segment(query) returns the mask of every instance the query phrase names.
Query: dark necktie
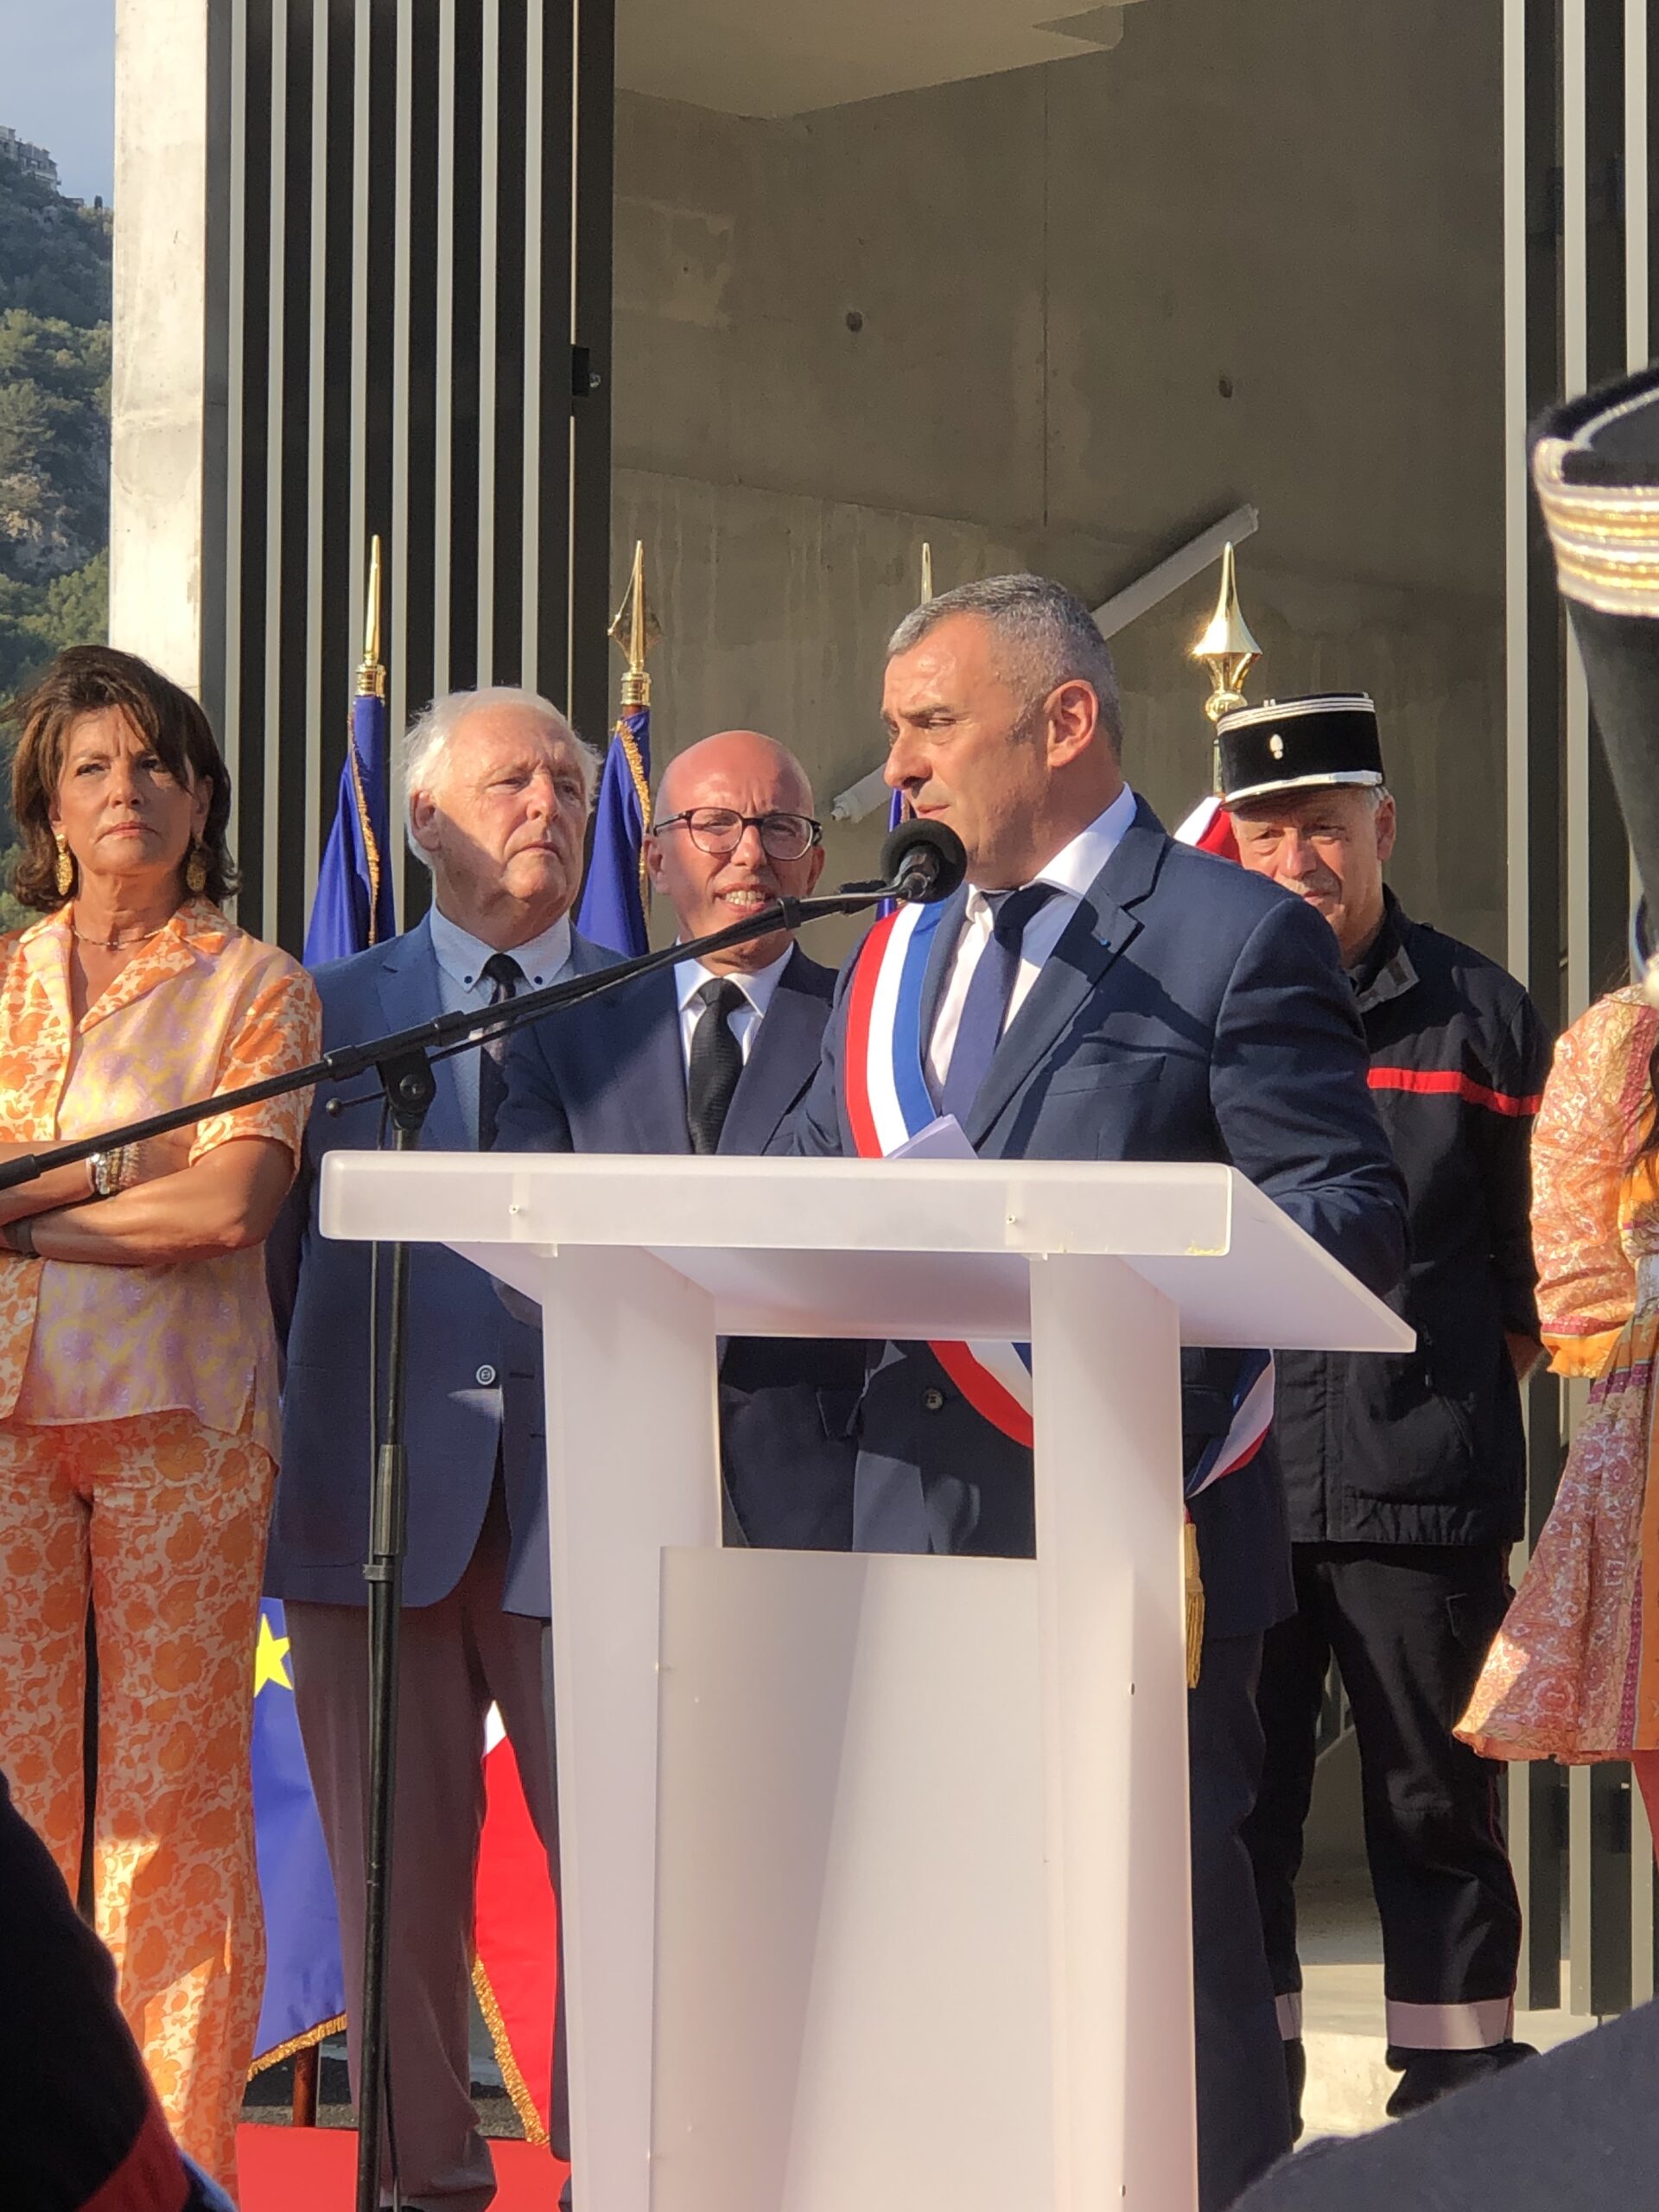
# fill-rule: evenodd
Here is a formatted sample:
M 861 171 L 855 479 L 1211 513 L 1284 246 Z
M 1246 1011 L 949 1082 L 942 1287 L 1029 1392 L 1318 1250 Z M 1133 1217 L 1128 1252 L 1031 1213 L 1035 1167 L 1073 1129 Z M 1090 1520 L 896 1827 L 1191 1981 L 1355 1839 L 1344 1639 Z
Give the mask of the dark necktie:
M 694 995 L 694 1002 L 701 1010 L 692 1033 L 687 1079 L 688 1124 L 693 1152 L 701 1154 L 713 1154 L 717 1148 L 725 1118 L 743 1068 L 742 1050 L 730 1027 L 729 1017 L 749 1002 L 738 983 L 727 978 L 707 981 Z
M 494 1142 L 499 1110 L 506 1093 L 505 1063 L 510 1033 L 504 1030 L 488 1038 L 480 1047 L 479 1064 L 479 1147 L 481 1151 L 490 1151 Z M 481 980 L 488 980 L 492 987 L 489 1005 L 493 1007 L 515 996 L 525 979 L 518 962 L 509 953 L 497 951 L 491 956 L 481 971 Z
M 1039 882 L 1013 891 L 985 895 L 992 917 L 991 934 L 971 976 L 963 1007 L 952 1053 L 939 1098 L 939 1112 L 965 1124 L 1000 1040 L 1020 968 L 1021 939 L 1028 923 L 1053 893 L 1053 887 Z

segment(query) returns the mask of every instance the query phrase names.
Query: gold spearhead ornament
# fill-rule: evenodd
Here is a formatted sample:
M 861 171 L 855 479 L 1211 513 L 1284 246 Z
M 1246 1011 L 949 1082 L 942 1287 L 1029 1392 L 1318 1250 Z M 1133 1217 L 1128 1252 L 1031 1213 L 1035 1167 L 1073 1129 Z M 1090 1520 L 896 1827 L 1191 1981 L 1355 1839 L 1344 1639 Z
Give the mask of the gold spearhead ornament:
M 1234 548 L 1230 541 L 1224 550 L 1220 589 L 1215 611 L 1207 627 L 1190 651 L 1189 658 L 1208 667 L 1213 688 L 1204 709 L 1212 724 L 1246 704 L 1242 688 L 1244 678 L 1261 657 L 1261 648 L 1240 612 L 1236 587 Z
M 927 604 L 934 596 L 931 542 L 924 541 L 921 550 L 921 582 L 920 604 Z
M 385 697 L 385 671 L 381 660 L 381 542 L 378 534 L 372 537 L 365 609 L 363 657 L 359 668 L 356 683 L 357 695 Z
M 628 587 L 607 632 L 627 658 L 627 668 L 621 683 L 621 704 L 624 711 L 649 707 L 651 701 L 651 680 L 645 666 L 648 652 L 662 635 L 660 626 L 649 607 L 645 588 L 643 542 L 637 540 Z

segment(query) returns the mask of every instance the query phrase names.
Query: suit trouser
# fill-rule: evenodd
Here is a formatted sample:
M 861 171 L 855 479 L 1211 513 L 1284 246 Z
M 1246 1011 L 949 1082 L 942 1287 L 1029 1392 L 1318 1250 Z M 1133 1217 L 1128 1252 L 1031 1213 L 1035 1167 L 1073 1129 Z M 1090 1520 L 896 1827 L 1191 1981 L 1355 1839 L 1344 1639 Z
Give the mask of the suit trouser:
M 388 1993 L 388 2042 L 399 2179 L 404 2199 L 454 2212 L 481 2212 L 495 2195 L 493 2164 L 472 2101 L 468 2036 L 476 1866 L 484 1813 L 484 1726 L 490 1704 L 499 1707 L 557 1891 L 557 1799 L 552 1745 L 550 1633 L 547 1622 L 501 1611 L 509 1535 L 499 1482 L 472 1559 L 454 1590 L 436 1603 L 402 1615 Z M 298 1716 L 334 1874 L 351 2020 L 352 2084 L 357 2089 L 356 2008 L 362 1986 L 370 1722 L 365 1610 L 290 1601 L 285 1605 Z M 563 2033 L 556 2036 L 551 2139 L 561 2156 L 569 2153 Z
M 187 1412 L 168 1411 L 115 1421 L 52 1427 L 0 1422 L 0 1769 L 9 1772 L 15 1805 L 42 1839 L 73 1894 L 83 1846 L 86 1622 L 90 1593 L 97 1624 L 99 1719 L 92 1857 L 96 1925 L 117 1962 L 117 1994 L 179 2145 L 233 2190 L 237 2126 L 258 2020 L 264 1976 L 263 1929 L 254 1849 L 250 1762 L 251 1676 L 265 1533 L 276 1471 L 269 1455 L 248 1438 L 211 1430 Z
M 1504 1550 L 1496 1547 L 1297 1545 L 1293 1549 L 1299 1612 L 1268 1633 L 1259 1700 L 1268 1752 L 1256 1810 L 1246 1827 L 1284 2033 L 1300 2032 L 1294 1891 L 1315 1770 L 1317 1724 L 1325 1671 L 1334 1655 L 1351 1707 L 1360 1759 L 1366 1847 L 1383 1936 L 1388 2044 L 1395 2050 L 1489 2048 L 1510 2035 L 1521 1931 L 1520 1908 L 1502 1834 L 1497 1768 L 1452 1736 L 1509 1601 Z
M 1188 1722 L 1200 2212 L 1224 2212 L 1246 2187 L 1292 2147 L 1288 2095 L 1250 1861 L 1241 1832 L 1255 1796 L 1262 1755 L 1262 1732 L 1254 1701 L 1263 1640 L 1260 1634 L 1205 1638 L 1199 1682 L 1188 1697 Z

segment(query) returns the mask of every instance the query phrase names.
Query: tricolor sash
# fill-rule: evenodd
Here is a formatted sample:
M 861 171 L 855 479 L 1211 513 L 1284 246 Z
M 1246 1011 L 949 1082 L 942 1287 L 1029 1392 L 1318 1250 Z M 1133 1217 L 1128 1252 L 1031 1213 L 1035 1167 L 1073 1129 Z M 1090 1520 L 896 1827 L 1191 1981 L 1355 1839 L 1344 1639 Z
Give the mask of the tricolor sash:
M 842 1077 L 843 1103 L 855 1150 L 860 1158 L 889 1157 L 938 1119 L 925 1074 L 920 1010 L 928 959 L 946 906 L 906 904 L 874 925 L 859 952 L 849 983 Z M 978 1341 L 973 1344 L 931 1342 L 928 1347 L 969 1405 L 1012 1440 L 1029 1447 L 1033 1442 L 1031 1347 L 1013 1342 Z M 1256 1456 L 1271 1423 L 1274 1399 L 1271 1355 L 1251 1351 L 1241 1354 L 1229 1430 L 1206 1446 L 1184 1485 L 1189 1499 Z

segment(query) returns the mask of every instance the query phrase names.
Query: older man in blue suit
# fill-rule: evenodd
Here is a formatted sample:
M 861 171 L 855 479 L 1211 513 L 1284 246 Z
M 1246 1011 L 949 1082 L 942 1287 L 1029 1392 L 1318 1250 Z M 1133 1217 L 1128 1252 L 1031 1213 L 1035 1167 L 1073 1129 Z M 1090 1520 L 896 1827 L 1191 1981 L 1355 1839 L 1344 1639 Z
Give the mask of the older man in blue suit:
M 1085 608 L 1062 588 L 1032 575 L 961 587 L 915 611 L 892 639 L 884 694 L 888 782 L 963 840 L 969 875 L 936 931 L 907 1035 L 849 1037 L 845 989 L 828 1031 L 822 1069 L 791 1133 L 798 1150 L 830 1154 L 855 1149 L 849 1097 L 879 1052 L 917 1057 L 932 1099 L 985 1157 L 1225 1161 L 1242 1171 L 1375 1291 L 1391 1288 L 1405 1260 L 1404 1192 L 1367 1090 L 1365 1046 L 1332 938 L 1308 908 L 1268 882 L 1173 842 L 1122 778 L 1118 693 L 1109 653 Z M 1201 2204 L 1217 2212 L 1290 2144 L 1289 2114 L 1269 1977 L 1241 1824 L 1252 1807 L 1262 1752 L 1253 1700 L 1264 1630 L 1293 1606 L 1285 1515 L 1276 1468 L 1267 1451 L 1205 1489 L 1193 1503 L 1208 1608 L 1201 1676 L 1189 1702 Z M 867 1548 L 1025 1555 L 1034 1544 L 1030 1452 L 976 1411 L 925 1346 L 887 1345 L 869 1379 L 861 1409 L 855 1541 Z M 1188 1475 L 1227 1459 L 1241 1364 L 1238 1354 L 1185 1355 L 1182 1423 Z
M 787 932 L 774 932 L 700 962 L 690 958 L 563 1014 L 520 1029 L 510 1043 L 499 1147 L 576 1152 L 759 1154 L 781 1148 L 783 1126 L 814 1078 L 834 991 L 834 971 L 808 958 Z M 672 909 L 682 941 L 715 931 L 780 896 L 810 893 L 824 862 L 810 782 L 795 756 L 761 733 L 728 730 L 704 739 L 675 758 L 664 772 L 645 857 L 654 890 Z M 734 1339 L 724 1347 L 720 1372 L 721 1427 L 728 1538 L 797 1548 L 843 1548 L 851 1539 L 854 1452 L 847 1430 L 863 1378 L 861 1347 L 810 1341 Z M 539 1429 L 539 1401 L 527 1395 L 526 1415 Z
M 528 1439 L 503 1428 L 503 1391 L 538 1372 L 537 1336 L 506 1313 L 488 1276 L 443 1249 L 423 1245 L 412 1254 L 409 1307 L 408 1506 L 396 1821 L 398 1841 L 388 2001 L 397 2165 L 405 2204 L 480 2212 L 495 2194 L 493 2165 L 471 2102 L 467 2037 L 474 1861 L 483 1815 L 484 1716 L 496 1704 L 515 1751 L 529 1807 L 556 1880 L 556 1800 L 551 1726 L 549 1545 L 542 1470 Z M 389 943 L 319 970 L 326 1047 L 363 1041 L 461 1007 L 477 1007 L 614 961 L 570 929 L 597 760 L 546 700 L 498 689 L 440 698 L 404 739 L 408 843 L 432 875 L 433 905 L 423 922 Z M 370 1268 L 367 1248 L 321 1237 L 316 1211 L 320 1162 L 328 1149 L 378 1143 L 378 1095 L 329 1115 L 321 1096 L 309 1120 L 300 1175 L 268 1253 L 273 1303 L 286 1353 L 283 1451 L 266 1588 L 285 1601 L 297 1710 L 335 1879 L 348 1993 L 361 1987 L 368 1723 L 363 1561 L 367 1541 L 371 1455 Z M 424 1141 L 437 1150 L 489 1146 L 505 1090 L 499 1047 L 440 1059 Z M 561 2147 L 562 2088 L 555 2084 L 555 2146 Z

